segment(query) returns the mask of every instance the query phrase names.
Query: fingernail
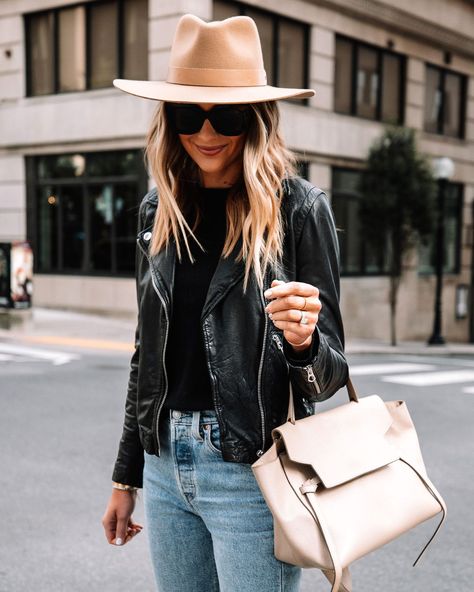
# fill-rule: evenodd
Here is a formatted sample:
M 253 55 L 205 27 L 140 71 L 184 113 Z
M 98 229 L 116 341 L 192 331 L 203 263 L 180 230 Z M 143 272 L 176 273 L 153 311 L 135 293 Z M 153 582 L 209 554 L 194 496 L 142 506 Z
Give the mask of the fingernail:
M 273 290 L 269 289 L 268 290 L 264 292 L 264 296 L 268 298 L 269 297 L 272 295 L 272 291 Z
M 123 543 L 122 539 L 121 538 L 117 538 L 115 542 L 115 545 L 122 545 Z

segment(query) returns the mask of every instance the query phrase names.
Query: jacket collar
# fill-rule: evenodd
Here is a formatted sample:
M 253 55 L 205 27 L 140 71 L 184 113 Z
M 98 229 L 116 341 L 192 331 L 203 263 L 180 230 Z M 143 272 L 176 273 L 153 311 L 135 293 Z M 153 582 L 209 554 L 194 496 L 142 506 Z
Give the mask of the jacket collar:
M 163 248 L 159 253 L 149 257 L 149 248 L 152 225 L 141 231 L 137 237 L 140 247 L 147 255 L 155 285 L 163 299 L 171 317 L 173 296 L 175 266 L 178 259 L 174 239 L 170 240 L 167 248 Z M 242 237 L 239 237 L 230 255 L 226 258 L 220 257 L 210 283 L 201 316 L 202 321 L 235 284 L 244 276 L 245 266 L 243 261 L 236 262 L 235 260 L 242 247 Z

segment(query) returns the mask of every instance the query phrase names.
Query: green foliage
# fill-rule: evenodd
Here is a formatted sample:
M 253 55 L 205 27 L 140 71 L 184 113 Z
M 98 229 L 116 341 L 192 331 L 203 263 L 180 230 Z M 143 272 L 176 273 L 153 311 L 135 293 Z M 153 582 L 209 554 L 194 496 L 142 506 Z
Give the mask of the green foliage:
M 378 250 L 388 250 L 389 266 L 392 275 L 400 275 L 403 255 L 419 241 L 425 243 L 433 228 L 435 209 L 436 184 L 432 174 L 430 164 L 417 152 L 413 130 L 401 127 L 391 127 L 371 146 L 368 157 L 367 168 L 362 175 L 359 189 L 361 194 L 360 209 L 361 228 L 367 241 Z
M 386 129 L 383 135 L 371 146 L 368 157 L 366 170 L 362 174 L 359 189 L 361 198 L 359 210 L 361 229 L 365 239 L 377 252 L 384 255 L 383 259 L 387 261 L 390 275 L 391 343 L 396 345 L 396 335 L 395 320 L 398 289 L 402 273 L 402 264 L 405 254 L 418 243 L 426 243 L 433 230 L 436 211 L 435 200 L 437 188 L 429 162 L 417 152 L 413 130 L 395 126 Z

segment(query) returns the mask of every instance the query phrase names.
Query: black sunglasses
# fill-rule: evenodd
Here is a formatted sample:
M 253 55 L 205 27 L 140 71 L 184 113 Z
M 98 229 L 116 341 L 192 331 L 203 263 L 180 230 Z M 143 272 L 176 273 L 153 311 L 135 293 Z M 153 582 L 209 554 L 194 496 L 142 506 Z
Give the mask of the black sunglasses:
M 182 134 L 194 134 L 200 131 L 207 118 L 216 132 L 226 136 L 238 136 L 247 130 L 251 115 L 251 111 L 250 107 L 243 105 L 217 105 L 206 111 L 196 104 L 186 104 L 166 103 L 166 111 L 169 121 L 177 133 Z

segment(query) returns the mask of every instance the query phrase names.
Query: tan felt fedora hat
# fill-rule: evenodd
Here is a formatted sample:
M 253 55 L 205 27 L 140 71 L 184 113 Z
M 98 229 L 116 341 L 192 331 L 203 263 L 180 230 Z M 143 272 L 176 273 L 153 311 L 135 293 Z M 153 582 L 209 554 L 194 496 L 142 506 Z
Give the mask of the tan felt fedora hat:
M 113 81 L 114 86 L 123 91 L 140 97 L 163 101 L 187 103 L 207 103 L 226 104 L 251 103 L 288 98 L 307 98 L 314 95 L 315 91 L 311 89 L 282 88 L 267 85 L 260 40 L 258 30 L 254 20 L 246 16 L 238 16 L 208 23 L 191 14 L 185 14 L 178 22 L 172 44 L 168 72 L 167 81 L 152 81 L 117 79 Z

